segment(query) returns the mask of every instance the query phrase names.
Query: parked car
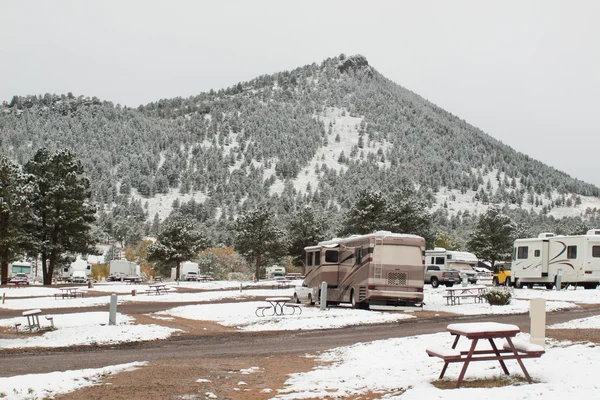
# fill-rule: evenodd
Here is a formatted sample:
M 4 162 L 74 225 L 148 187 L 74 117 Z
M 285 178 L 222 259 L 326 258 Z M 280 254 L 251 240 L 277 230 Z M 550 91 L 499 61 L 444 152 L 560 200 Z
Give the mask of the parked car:
M 17 273 L 13 275 L 9 281 L 10 282 L 26 282 L 25 284 L 29 285 L 29 278 L 27 274 L 23 273 Z
M 198 281 L 198 274 L 199 273 L 193 271 L 187 272 L 185 279 L 187 281 Z
M 309 287 L 304 283 L 300 286 L 295 286 L 294 289 L 293 301 L 297 304 L 302 303 L 306 303 L 312 306 L 317 301 L 318 293 L 316 288 Z
M 459 271 L 455 270 L 441 270 L 440 266 L 434 265 L 430 265 L 426 267 L 424 278 L 424 283 L 431 283 L 433 288 L 437 288 L 441 283 L 448 287 L 452 287 L 456 283 L 460 282 L 461 278 L 460 279 Z

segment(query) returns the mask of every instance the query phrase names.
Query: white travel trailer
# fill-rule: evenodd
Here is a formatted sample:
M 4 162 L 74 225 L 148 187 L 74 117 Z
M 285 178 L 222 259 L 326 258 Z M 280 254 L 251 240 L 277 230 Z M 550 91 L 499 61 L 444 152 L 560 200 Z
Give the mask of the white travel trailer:
M 186 261 L 180 264 L 180 279 L 183 280 L 187 280 L 188 276 L 188 273 L 192 273 L 189 275 L 195 275 L 196 279 L 197 279 L 199 272 L 199 264 L 194 262 Z
M 110 271 L 110 276 L 115 276 L 119 275 L 120 276 L 127 277 L 140 276 L 140 266 L 137 264 L 126 259 L 121 259 L 119 260 L 111 260 L 109 265 Z
M 372 305 L 422 306 L 423 300 L 424 274 L 424 262 L 425 240 L 420 236 L 379 231 L 371 234 L 361 235 L 321 242 L 316 245 L 305 248 L 306 254 L 305 279 L 302 285 L 295 288 L 294 301 L 305 301 L 312 303 L 320 299 L 320 287 L 322 282 L 327 282 L 327 303 L 349 303 L 355 308 L 367 309 Z
M 600 281 L 600 229 L 591 229 L 585 235 L 567 236 L 557 236 L 551 233 L 542 233 L 537 238 L 517 239 L 514 243 L 512 270 L 512 282 L 516 287 L 529 286 L 540 283 L 550 289 L 555 285 L 557 275 L 561 273 L 561 282 L 565 284 L 580 285 L 587 289 L 595 289 Z
M 441 247 L 437 247 L 433 250 L 427 250 L 425 253 L 425 262 L 426 266 L 439 266 L 441 270 L 458 270 L 461 278 L 462 279 L 466 278 L 470 283 L 476 283 L 478 276 L 477 271 L 473 268 L 478 265 L 479 260 L 473 253 L 458 251 L 447 250 Z

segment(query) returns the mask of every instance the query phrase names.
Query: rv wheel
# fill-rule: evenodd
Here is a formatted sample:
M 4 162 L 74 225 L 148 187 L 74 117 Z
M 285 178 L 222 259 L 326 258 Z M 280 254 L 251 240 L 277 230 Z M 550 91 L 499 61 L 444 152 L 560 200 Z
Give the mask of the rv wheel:
M 355 294 L 354 290 L 352 290 L 350 296 L 350 302 L 352 306 L 352 308 L 358 308 L 358 303 L 356 301 Z
M 554 288 L 554 284 L 552 283 L 548 283 L 545 285 L 546 289 L 551 290 Z

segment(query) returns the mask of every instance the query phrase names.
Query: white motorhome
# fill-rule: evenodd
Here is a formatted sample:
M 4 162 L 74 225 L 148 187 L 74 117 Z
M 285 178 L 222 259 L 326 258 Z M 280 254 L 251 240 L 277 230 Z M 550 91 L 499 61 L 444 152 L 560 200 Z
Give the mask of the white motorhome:
M 21 261 L 17 261 L 9 264 L 9 276 L 13 276 L 18 273 L 26 274 L 29 280 L 31 281 L 35 280 L 34 272 L 32 266 L 31 262 Z
M 546 232 L 541 234 L 536 238 L 517 239 L 514 243 L 512 270 L 512 282 L 516 287 L 529 286 L 540 283 L 550 289 L 555 285 L 557 275 L 561 273 L 561 282 L 565 284 L 580 285 L 587 289 L 595 289 L 600 281 L 600 229 L 591 229 L 585 235 L 565 236 L 559 236 Z
M 380 231 L 371 234 L 361 235 L 321 242 L 315 246 L 305 247 L 306 255 L 305 278 L 302 285 L 295 288 L 294 301 L 305 301 L 312 303 L 320 299 L 320 287 L 322 282 L 327 282 L 327 303 L 349 303 L 355 308 L 367 309 L 372 305 L 420 306 L 423 302 L 424 272 L 424 262 L 425 240 L 419 236 Z
M 441 247 L 437 247 L 433 250 L 427 250 L 425 253 L 425 266 L 439 266 L 441 270 L 458 270 L 461 278 L 462 279 L 466 278 L 469 283 L 476 283 L 478 278 L 478 272 L 474 269 L 478 264 L 479 260 L 473 253 L 458 251 L 447 250 Z
M 85 259 L 78 256 L 75 261 L 71 262 L 70 264 L 66 264 L 61 270 L 59 274 L 59 279 L 64 280 L 71 280 L 75 271 L 81 272 L 85 273 L 86 277 L 89 277 L 92 273 L 92 267 L 90 263 Z M 77 274 L 80 276 L 82 274 Z
M 285 267 L 280 266 L 276 265 L 272 265 L 274 266 L 266 267 L 266 278 L 269 279 L 285 278 L 286 271 Z

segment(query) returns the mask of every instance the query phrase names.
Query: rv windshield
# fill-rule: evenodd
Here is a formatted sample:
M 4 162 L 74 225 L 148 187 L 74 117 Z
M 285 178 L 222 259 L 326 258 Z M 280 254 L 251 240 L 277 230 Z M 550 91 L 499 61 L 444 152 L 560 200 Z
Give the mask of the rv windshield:
M 27 265 L 12 264 L 12 274 L 21 273 L 30 274 L 31 272 L 31 266 Z
M 398 264 L 399 260 L 410 260 L 409 264 L 416 263 L 420 263 L 422 259 L 422 255 L 421 248 L 416 246 L 396 245 L 386 245 L 382 246 L 377 246 L 375 251 L 382 251 L 381 256 L 381 262 L 384 264 Z

